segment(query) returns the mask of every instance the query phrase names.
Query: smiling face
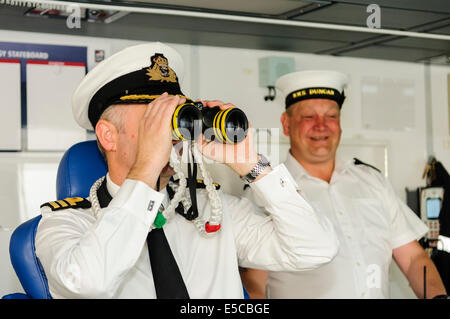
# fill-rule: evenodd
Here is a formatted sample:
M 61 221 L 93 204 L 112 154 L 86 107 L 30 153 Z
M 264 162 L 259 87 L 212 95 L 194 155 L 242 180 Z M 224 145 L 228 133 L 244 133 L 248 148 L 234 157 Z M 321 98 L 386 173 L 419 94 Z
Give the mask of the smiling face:
M 291 153 L 300 163 L 309 164 L 316 164 L 334 162 L 336 151 L 339 144 L 341 134 L 339 105 L 336 102 L 328 99 L 307 99 L 296 103 L 290 106 L 287 111 L 282 114 L 281 119 L 284 134 L 290 137 L 291 149 Z

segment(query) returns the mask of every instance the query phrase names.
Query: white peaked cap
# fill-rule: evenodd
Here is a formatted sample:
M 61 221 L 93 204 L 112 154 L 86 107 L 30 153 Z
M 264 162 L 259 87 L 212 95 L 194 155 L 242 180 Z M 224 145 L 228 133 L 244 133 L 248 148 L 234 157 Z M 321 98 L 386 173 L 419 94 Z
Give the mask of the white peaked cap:
M 176 85 L 179 87 L 178 80 L 182 78 L 184 69 L 183 61 L 179 53 L 169 46 L 159 42 L 153 42 L 136 45 L 126 48 L 118 52 L 101 62 L 88 73 L 82 80 L 74 92 L 72 98 L 72 107 L 73 115 L 77 123 L 83 128 L 92 130 L 94 128 L 89 117 L 89 107 L 92 107 L 91 102 L 96 93 L 107 85 L 110 85 L 112 81 L 116 80 L 131 73 L 147 68 L 152 64 L 151 57 L 157 54 L 162 54 L 167 60 L 171 69 L 175 72 L 177 79 Z M 116 85 L 116 90 L 121 90 L 128 94 L 127 80 L 123 80 L 120 84 Z M 97 110 L 96 112 L 102 113 L 109 105 L 105 105 Z M 110 94 L 119 94 L 122 92 L 114 92 L 115 89 L 109 89 Z M 155 92 L 154 94 L 161 94 L 164 92 Z M 160 82 L 157 86 L 164 86 Z M 174 94 L 181 94 L 181 92 L 174 92 Z M 138 102 L 145 102 L 143 99 Z M 147 84 L 150 88 L 152 85 Z
M 344 89 L 348 82 L 348 76 L 342 72 L 323 70 L 309 70 L 307 71 L 300 71 L 287 74 L 282 76 L 276 81 L 275 86 L 278 89 L 283 93 L 285 100 L 288 98 L 287 102 L 296 102 L 294 101 L 310 98 L 328 98 L 323 94 L 310 94 L 306 91 L 301 94 L 294 94 L 297 92 L 311 88 L 323 88 L 332 89 L 337 93 L 343 96 Z M 330 99 L 337 100 L 338 96 L 334 95 L 330 93 Z M 325 93 L 322 90 L 321 93 Z M 287 108 L 290 105 L 286 105 Z

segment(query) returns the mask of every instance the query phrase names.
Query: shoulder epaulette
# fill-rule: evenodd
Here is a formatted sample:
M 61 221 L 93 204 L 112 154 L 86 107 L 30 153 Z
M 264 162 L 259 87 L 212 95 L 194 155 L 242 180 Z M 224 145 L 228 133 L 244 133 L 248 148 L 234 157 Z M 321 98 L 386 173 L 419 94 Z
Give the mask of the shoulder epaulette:
M 79 197 L 73 197 L 71 198 L 66 198 L 61 200 L 53 201 L 48 202 L 41 205 L 40 208 L 48 207 L 53 211 L 61 210 L 71 208 L 82 208 L 86 209 L 91 207 L 91 203 L 87 199 Z
M 204 180 L 197 179 L 197 188 L 206 188 L 206 186 L 203 181 Z M 216 183 L 213 183 L 214 187 L 215 185 L 216 190 L 219 190 L 220 189 L 220 185 Z
M 381 170 L 371 165 L 361 161 L 362 160 L 356 159 L 358 158 L 353 158 L 354 160 L 354 164 L 357 165 L 364 165 L 369 167 L 379 172 L 380 173 L 382 173 Z

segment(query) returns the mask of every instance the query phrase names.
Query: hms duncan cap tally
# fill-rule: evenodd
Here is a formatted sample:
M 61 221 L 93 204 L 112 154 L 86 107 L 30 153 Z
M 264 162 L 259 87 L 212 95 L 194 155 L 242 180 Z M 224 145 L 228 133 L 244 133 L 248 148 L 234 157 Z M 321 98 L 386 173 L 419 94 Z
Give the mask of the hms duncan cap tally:
M 179 95 L 185 97 L 180 88 L 179 81 L 182 77 L 184 65 L 181 56 L 172 48 L 159 42 L 131 46 L 111 56 L 100 63 L 85 76 L 76 89 L 72 97 L 72 107 L 74 118 L 80 126 L 90 130 L 94 129 L 102 113 L 110 106 L 116 104 L 143 104 L 149 103 L 165 92 L 171 95 Z
M 341 109 L 345 98 L 344 89 L 348 82 L 348 76 L 342 73 L 334 71 L 310 70 L 312 71 L 300 71 L 284 75 L 277 80 L 275 85 L 277 89 L 281 90 L 285 97 L 286 109 L 296 102 L 308 99 L 330 99 L 336 101 Z

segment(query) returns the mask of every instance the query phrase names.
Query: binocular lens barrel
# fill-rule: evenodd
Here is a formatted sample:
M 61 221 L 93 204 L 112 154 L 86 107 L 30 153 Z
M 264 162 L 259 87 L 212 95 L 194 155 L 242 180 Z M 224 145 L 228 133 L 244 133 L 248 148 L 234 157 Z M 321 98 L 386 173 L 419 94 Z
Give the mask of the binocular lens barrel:
M 187 103 L 178 106 L 175 110 L 172 119 L 172 134 L 173 140 L 195 140 L 199 136 L 202 131 L 202 114 L 199 108 L 194 105 L 195 104 Z
M 203 107 L 202 102 L 196 102 L 192 103 L 188 103 L 178 106 L 175 111 L 172 118 L 172 132 L 174 140 L 195 140 L 202 132 L 207 140 L 216 141 L 222 143 L 228 143 L 232 144 L 241 142 L 246 137 L 248 128 L 248 120 L 244 112 L 237 108 L 232 108 L 221 110 L 218 106 L 213 108 Z
M 213 140 L 217 139 L 218 142 L 225 143 L 239 143 L 246 137 L 248 126 L 248 122 L 244 112 L 237 108 L 233 108 L 222 110 L 218 107 L 204 110 L 203 119 L 209 123 L 203 126 L 210 130 L 214 137 L 209 139 Z M 205 137 L 208 137 L 208 132 L 206 132 Z M 213 125 L 208 125 L 211 121 Z

